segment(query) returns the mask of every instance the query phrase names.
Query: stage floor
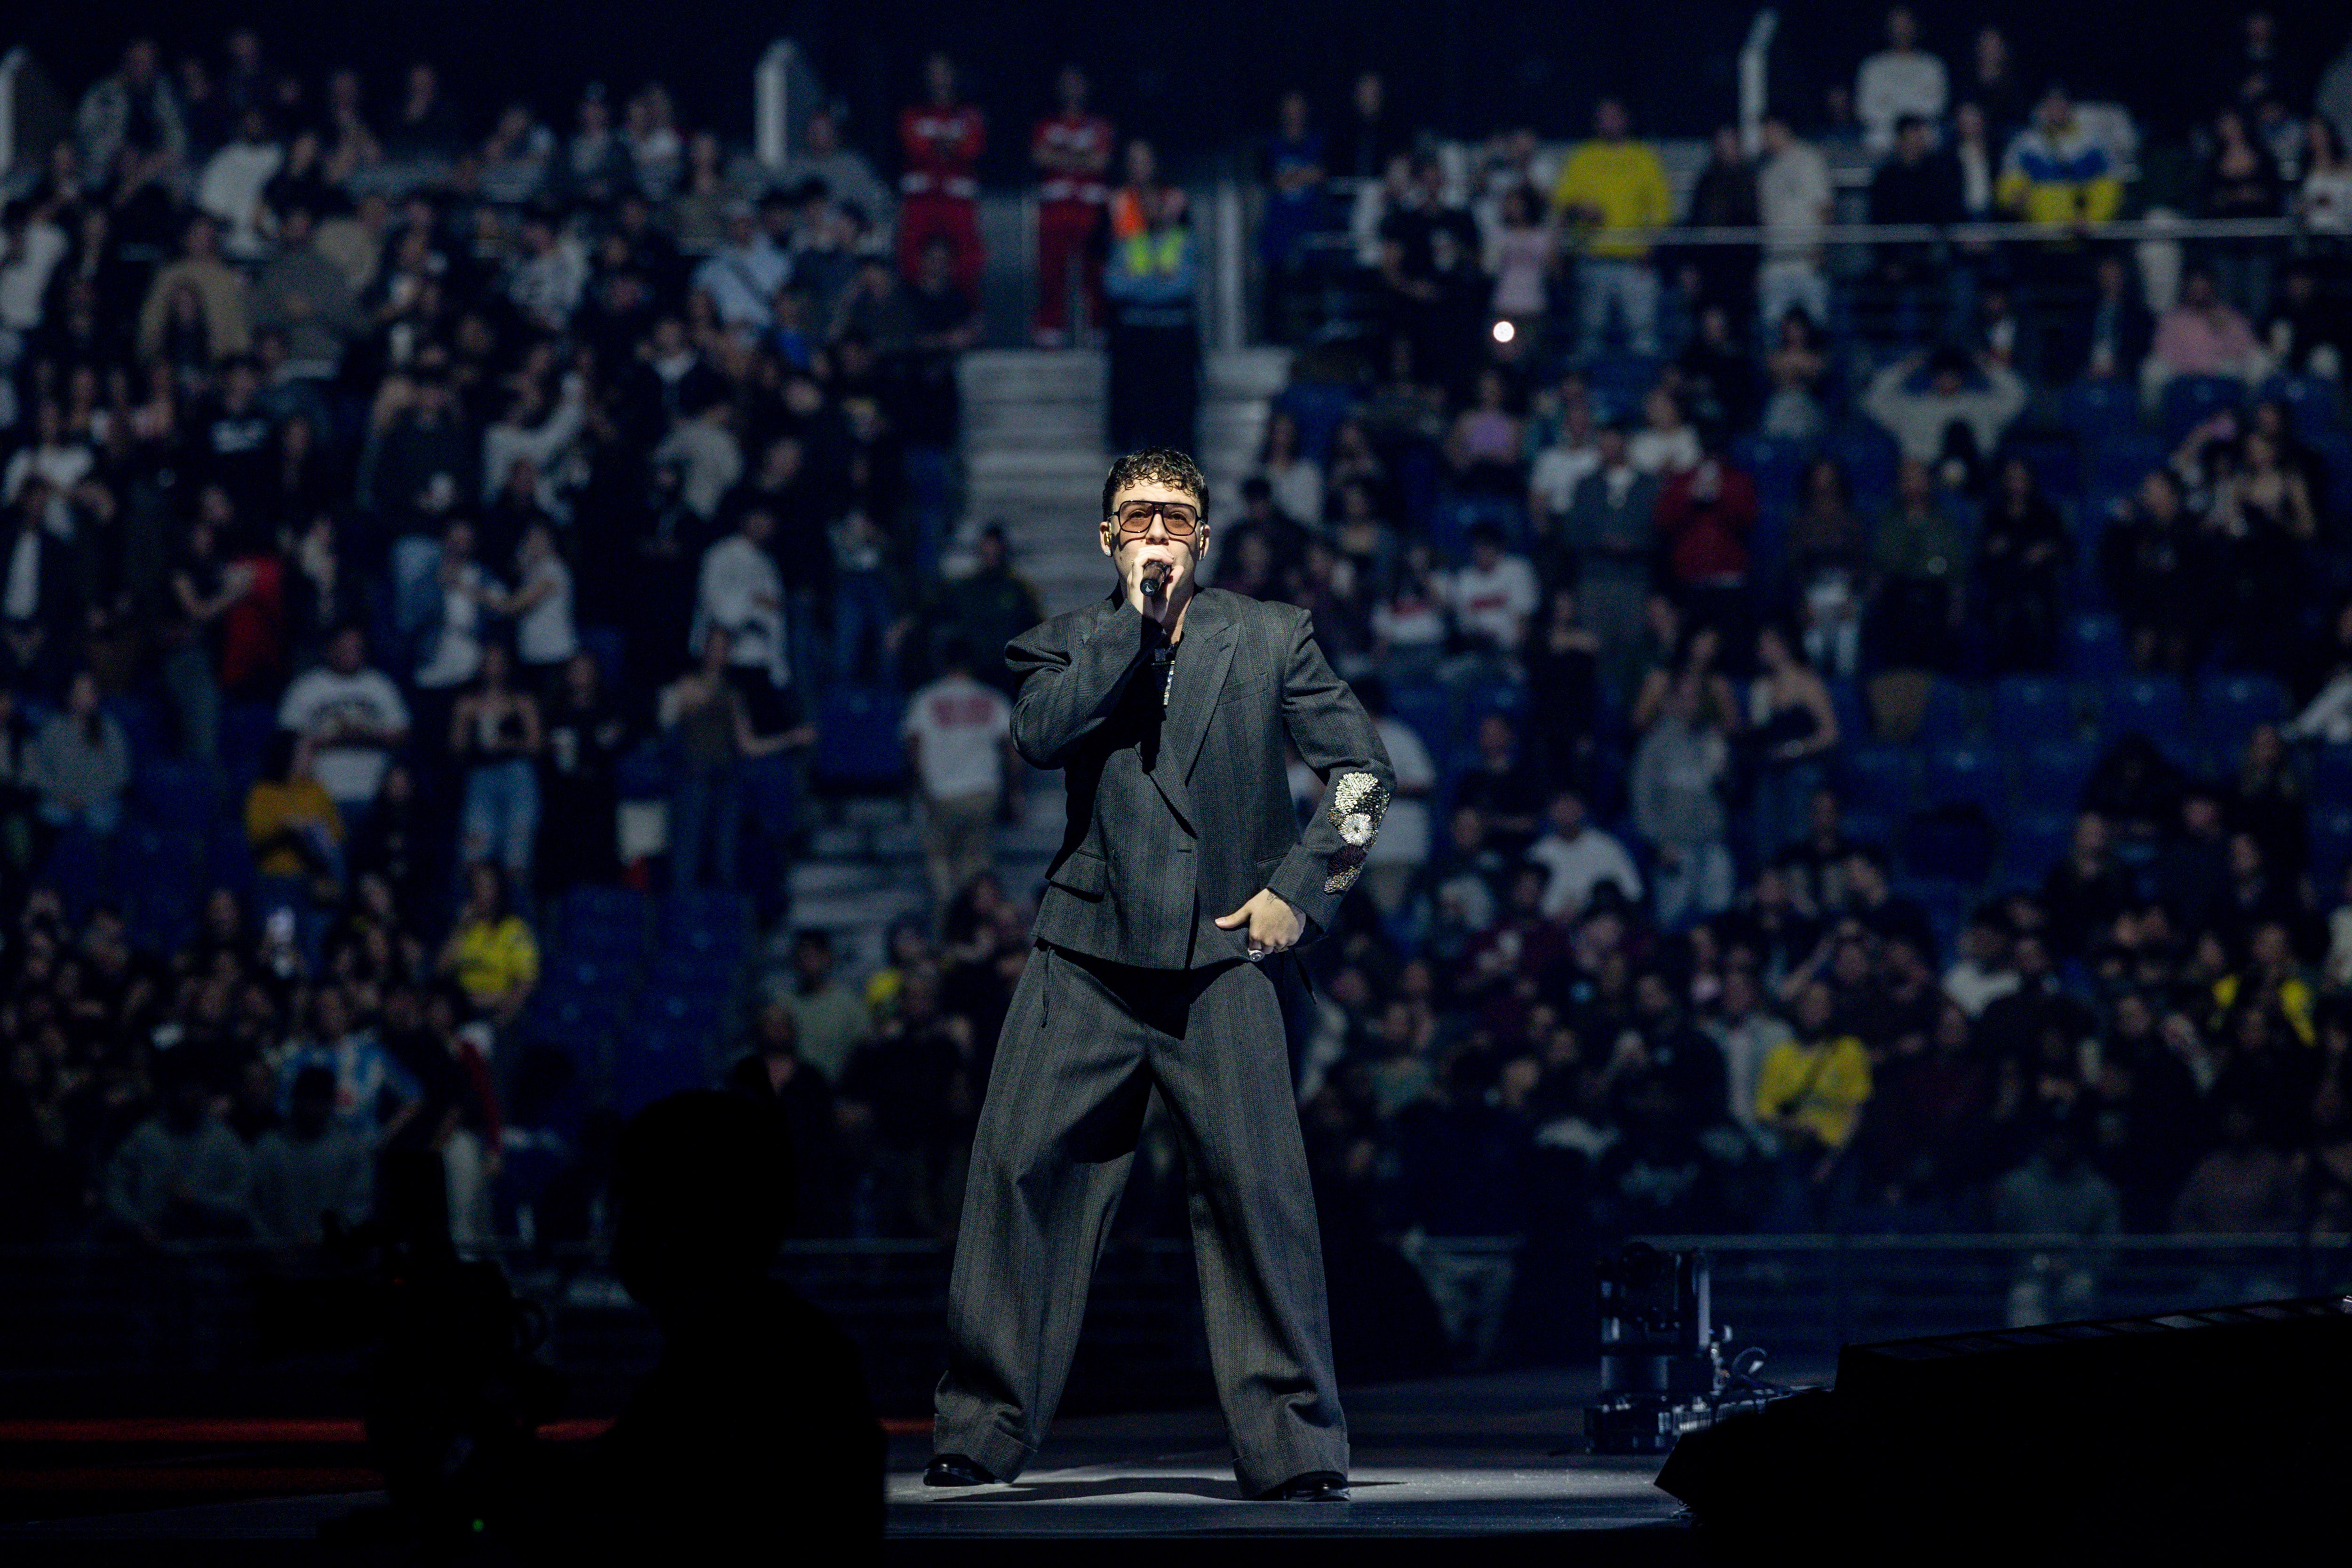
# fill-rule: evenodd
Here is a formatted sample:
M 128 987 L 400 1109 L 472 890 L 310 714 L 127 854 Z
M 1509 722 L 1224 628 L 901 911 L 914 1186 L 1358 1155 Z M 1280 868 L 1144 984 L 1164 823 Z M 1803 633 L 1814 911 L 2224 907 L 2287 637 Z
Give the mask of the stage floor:
M 1350 1501 L 1327 1504 L 1270 1504 L 1244 1500 L 1233 1475 L 1222 1422 L 1214 1409 L 1076 1419 L 1059 1424 L 1034 1467 L 1012 1484 L 964 1489 L 929 1489 L 919 1480 L 928 1442 L 903 1437 L 893 1443 L 888 1531 L 897 1561 L 967 1561 L 977 1547 L 984 1558 L 1029 1561 L 1113 1547 L 1127 1568 L 1140 1561 L 1199 1561 L 1213 1549 L 1222 1568 L 1276 1553 L 1294 1563 L 1325 1542 L 1355 1563 L 1372 1547 L 1379 1561 L 1438 1560 L 1479 1537 L 1483 1561 L 1509 1561 L 1512 1546 L 1557 1552 L 1570 1535 L 1581 1561 L 1664 1563 L 1688 1560 L 1689 1534 L 1677 1503 L 1651 1485 L 1660 1462 L 1570 1453 L 1592 1385 L 1591 1373 L 1528 1372 L 1386 1385 L 1347 1394 L 1353 1457 Z
M 1651 1485 L 1659 1462 L 1571 1453 L 1593 1373 L 1532 1371 L 1384 1385 L 1347 1394 L 1354 1461 L 1348 1503 L 1266 1505 L 1240 1499 L 1220 1417 L 1213 1408 L 1090 1417 L 1061 1422 L 1034 1468 L 1013 1484 L 961 1490 L 924 1489 L 919 1479 L 929 1445 L 920 1431 L 894 1423 L 886 1563 L 1098 1566 L 1112 1551 L 1118 1568 L 1213 1561 L 1217 1568 L 1347 1563 L 1352 1568 L 1452 1560 L 1475 1537 L 1482 1565 L 1552 1561 L 1569 1545 L 1581 1563 L 1680 1563 L 1694 1561 L 1693 1538 L 1676 1503 Z M 378 1494 L 323 1489 L 315 1494 L 57 1519 L 0 1527 L 0 1561 L 11 1564 L 171 1564 L 173 1568 L 407 1562 L 399 1551 L 321 1546 L 319 1527 L 382 1500 Z

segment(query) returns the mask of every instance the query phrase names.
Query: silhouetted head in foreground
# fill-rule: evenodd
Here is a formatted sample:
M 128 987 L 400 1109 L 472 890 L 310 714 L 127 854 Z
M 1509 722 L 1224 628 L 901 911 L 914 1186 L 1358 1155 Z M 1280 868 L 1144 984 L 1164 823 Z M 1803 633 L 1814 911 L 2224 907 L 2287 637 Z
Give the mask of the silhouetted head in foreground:
M 772 1116 L 742 1097 L 708 1089 L 674 1094 L 648 1108 L 630 1122 L 619 1142 L 614 1184 L 615 1272 L 632 1295 L 660 1318 L 754 1287 L 764 1278 L 789 1221 L 792 1162 Z

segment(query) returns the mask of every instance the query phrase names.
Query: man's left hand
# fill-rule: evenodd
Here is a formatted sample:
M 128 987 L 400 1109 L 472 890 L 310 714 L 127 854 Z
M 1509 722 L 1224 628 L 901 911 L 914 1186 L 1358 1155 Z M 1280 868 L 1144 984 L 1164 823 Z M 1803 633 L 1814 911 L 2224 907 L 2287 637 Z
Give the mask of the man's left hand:
M 1269 889 L 1263 889 L 1237 910 L 1214 921 L 1223 931 L 1246 927 L 1245 947 L 1253 957 L 1261 957 L 1282 952 L 1295 945 L 1304 933 L 1305 917 L 1286 900 Z

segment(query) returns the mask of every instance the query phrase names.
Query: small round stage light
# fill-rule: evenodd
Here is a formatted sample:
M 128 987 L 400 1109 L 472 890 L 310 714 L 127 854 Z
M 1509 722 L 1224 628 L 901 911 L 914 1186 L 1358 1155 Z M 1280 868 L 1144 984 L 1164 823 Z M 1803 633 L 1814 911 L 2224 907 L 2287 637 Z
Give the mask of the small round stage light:
M 1514 323 L 1507 320 L 1498 320 L 1492 328 L 1492 338 L 1498 343 L 1510 343 L 1517 334 Z

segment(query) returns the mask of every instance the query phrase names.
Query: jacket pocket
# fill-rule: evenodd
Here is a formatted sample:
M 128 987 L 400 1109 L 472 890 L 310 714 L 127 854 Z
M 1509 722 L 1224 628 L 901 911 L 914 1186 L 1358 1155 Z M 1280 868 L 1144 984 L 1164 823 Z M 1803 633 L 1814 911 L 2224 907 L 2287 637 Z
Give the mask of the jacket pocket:
M 1220 692 L 1216 706 L 1221 707 L 1254 700 L 1262 697 L 1269 684 L 1269 679 L 1262 675 L 1235 681 L 1229 681 Z
M 1100 899 L 1107 890 L 1108 863 L 1103 857 L 1081 850 L 1074 850 L 1048 871 L 1046 880 L 1052 885 L 1087 899 Z

